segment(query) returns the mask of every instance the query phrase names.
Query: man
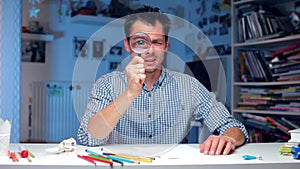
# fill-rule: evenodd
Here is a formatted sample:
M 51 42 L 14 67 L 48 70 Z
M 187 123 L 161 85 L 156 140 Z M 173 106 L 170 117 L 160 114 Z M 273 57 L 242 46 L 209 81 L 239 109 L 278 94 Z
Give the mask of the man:
M 117 71 L 104 75 L 95 82 L 86 111 L 81 120 L 81 124 L 78 133 L 78 138 L 84 145 L 93 146 L 109 143 L 116 144 L 173 144 L 180 143 L 187 134 L 190 128 L 190 122 L 193 120 L 199 120 L 208 126 L 211 132 L 216 133 L 210 136 L 204 143 L 200 145 L 200 152 L 211 155 L 228 154 L 238 146 L 244 144 L 248 136 L 243 124 L 234 119 L 227 110 L 224 105 L 216 101 L 214 94 L 209 92 L 201 83 L 194 78 L 185 74 L 169 70 L 163 67 L 162 64 L 169 45 L 168 33 L 170 28 L 170 21 L 168 17 L 160 12 L 158 8 L 154 8 L 145 6 L 126 18 L 124 25 L 126 37 L 124 40 L 124 45 L 126 50 L 131 53 L 132 59 L 123 72 Z M 134 34 L 143 32 L 147 34 L 150 38 L 150 48 L 145 53 L 139 54 L 135 52 L 130 44 L 134 39 Z M 144 41 L 135 41 L 134 45 L 146 46 Z

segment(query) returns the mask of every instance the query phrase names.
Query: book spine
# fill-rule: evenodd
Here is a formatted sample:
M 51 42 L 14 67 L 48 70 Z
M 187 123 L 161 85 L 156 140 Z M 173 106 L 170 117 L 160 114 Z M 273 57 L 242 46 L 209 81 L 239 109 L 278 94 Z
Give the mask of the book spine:
M 295 128 L 295 129 L 300 127 L 296 124 L 286 119 L 285 117 L 282 117 L 280 118 L 291 126 Z
M 297 48 L 297 45 L 293 44 L 294 45 L 291 45 L 287 47 L 285 47 L 279 50 L 273 52 L 272 55 L 275 56 L 280 55 L 285 52 L 293 49 Z
M 256 55 L 261 64 L 263 71 L 265 75 L 266 81 L 270 81 L 268 82 L 274 81 L 274 79 L 272 75 L 272 72 L 268 64 L 264 55 L 264 52 L 260 50 L 257 50 L 253 52 L 256 54 Z
M 289 134 L 289 129 L 275 120 L 269 116 L 266 117 L 267 121 L 268 121 L 272 124 L 276 125 L 280 130 L 287 134 Z

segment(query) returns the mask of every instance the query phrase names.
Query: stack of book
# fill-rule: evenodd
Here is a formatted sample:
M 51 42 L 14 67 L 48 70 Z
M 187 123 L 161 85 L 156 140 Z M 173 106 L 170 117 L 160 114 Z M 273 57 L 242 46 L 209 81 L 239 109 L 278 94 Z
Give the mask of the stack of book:
M 272 54 L 274 58 L 270 61 L 271 66 L 271 70 L 273 73 L 273 77 L 278 81 L 296 81 L 300 80 L 300 45 L 298 44 L 294 44 L 282 48 L 278 50 L 273 52 Z
M 300 44 L 292 44 L 294 45 L 285 46 L 279 49 L 275 50 L 251 49 L 243 49 L 239 50 L 239 56 L 240 80 L 244 82 L 262 82 L 285 81 L 300 81 Z
M 239 51 L 240 57 L 240 64 L 239 62 L 240 70 L 240 75 L 241 81 L 248 82 L 253 81 L 266 82 L 270 82 L 275 80 L 273 77 L 267 57 L 268 58 L 270 57 L 265 53 L 269 53 L 268 51 L 256 49 L 254 50 L 246 49 L 244 49 Z
M 270 111 L 293 112 L 300 112 L 300 86 L 278 86 L 276 87 L 269 88 L 255 87 L 242 87 L 241 90 L 240 97 L 240 101 L 238 104 L 238 109 L 243 110 L 259 110 Z
M 241 5 L 237 8 L 238 10 L 238 30 L 239 34 L 238 39 L 239 42 L 249 42 L 274 38 L 281 36 L 291 30 L 286 30 L 290 26 L 282 26 L 288 24 L 287 19 L 288 21 L 288 16 L 278 15 L 278 10 L 274 9 L 270 9 L 260 4 L 254 3 L 247 3 Z
M 250 135 L 250 142 L 263 142 L 284 141 L 288 141 L 290 138 L 290 131 L 299 127 L 295 122 L 288 119 L 284 117 L 271 116 L 267 115 L 263 116 L 264 115 L 257 115 L 249 113 L 243 113 L 242 115 L 244 119 L 244 123 L 247 128 Z

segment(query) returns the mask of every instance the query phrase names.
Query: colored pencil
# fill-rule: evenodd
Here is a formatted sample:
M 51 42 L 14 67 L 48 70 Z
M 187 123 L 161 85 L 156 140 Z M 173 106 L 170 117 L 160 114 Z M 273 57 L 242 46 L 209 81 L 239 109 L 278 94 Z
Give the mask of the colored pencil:
M 113 163 L 112 161 L 103 160 L 101 159 L 88 156 L 83 156 L 84 158 L 89 159 L 100 162 L 110 164 L 112 167 Z
M 124 165 L 123 162 L 115 159 L 106 158 L 108 157 L 95 152 L 88 149 L 85 150 L 85 151 L 90 154 L 93 155 L 104 158 L 111 160 L 114 162 L 121 164 L 122 167 Z
M 27 149 L 28 153 L 29 153 L 30 157 L 35 158 L 35 156 L 32 152 Z
M 97 156 L 99 155 L 90 154 L 87 156 L 94 158 L 105 161 L 112 162 L 113 160 L 105 157 Z
M 77 157 L 78 157 L 91 163 L 95 165 L 96 167 L 96 164 L 94 160 L 90 159 L 78 154 Z
M 153 161 L 151 160 L 155 160 L 155 158 L 149 157 L 142 157 L 130 155 L 124 154 L 120 154 L 108 153 L 104 152 L 103 155 L 112 155 L 118 157 L 124 158 L 136 161 L 145 162 L 151 163 Z
M 128 159 L 115 156 L 111 155 L 108 155 L 107 158 L 109 158 L 113 160 L 117 160 L 123 162 L 131 163 L 135 163 L 139 164 L 140 162 Z
M 12 160 L 14 162 L 18 162 L 19 160 L 16 154 L 17 153 L 11 152 L 10 151 L 9 156 Z

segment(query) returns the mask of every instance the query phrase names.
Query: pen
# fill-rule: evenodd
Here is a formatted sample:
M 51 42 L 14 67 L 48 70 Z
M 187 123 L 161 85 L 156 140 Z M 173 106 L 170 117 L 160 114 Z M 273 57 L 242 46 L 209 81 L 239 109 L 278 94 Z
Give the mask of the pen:
M 262 157 L 260 156 L 255 157 L 257 156 L 245 155 L 244 155 L 241 157 L 245 160 L 254 160 L 255 159 L 262 160 Z
M 87 158 L 84 156 L 78 154 L 77 157 L 78 157 L 91 163 L 95 165 L 96 167 L 96 162 L 95 164 L 94 160 Z

